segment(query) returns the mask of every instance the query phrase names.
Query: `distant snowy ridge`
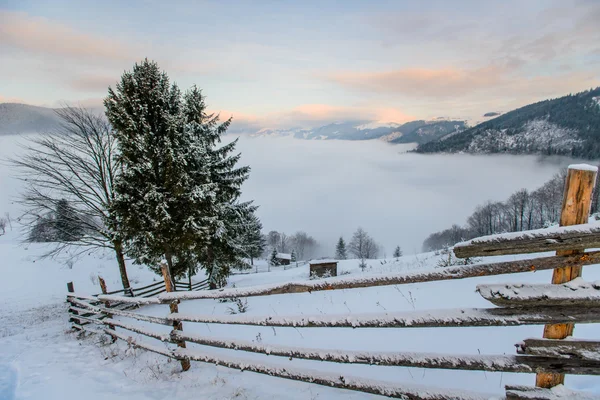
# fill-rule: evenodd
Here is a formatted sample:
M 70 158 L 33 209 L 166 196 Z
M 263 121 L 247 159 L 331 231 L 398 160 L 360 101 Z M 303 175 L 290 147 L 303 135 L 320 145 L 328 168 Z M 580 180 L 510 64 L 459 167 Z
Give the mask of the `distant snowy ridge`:
M 420 145 L 417 151 L 424 153 L 444 152 L 449 153 L 459 152 L 476 153 L 497 153 L 563 155 L 592 159 L 600 158 L 600 88 L 528 105 L 488 120 L 466 130 L 452 132 L 433 141 Z
M 59 118 L 54 109 L 15 103 L 0 103 L 0 135 L 6 135 L 39 132 L 48 132 L 59 126 Z
M 393 143 L 426 143 L 465 128 L 465 121 L 442 118 L 431 121 L 419 120 L 401 124 L 392 122 L 386 123 L 375 121 L 354 121 L 336 122 L 309 129 L 301 128 L 261 129 L 249 135 L 255 137 L 259 136 L 290 137 L 309 140 L 368 140 L 377 139 Z
M 582 147 L 584 142 L 578 138 L 577 133 L 574 129 L 563 128 L 545 119 L 535 119 L 525 123 L 521 131 L 515 134 L 509 134 L 508 129 L 498 130 L 487 130 L 475 137 L 467 147 L 467 152 L 478 153 L 513 152 L 533 153 L 542 152 L 547 149 L 551 148 L 555 151 L 563 154 L 569 152 L 573 149 Z

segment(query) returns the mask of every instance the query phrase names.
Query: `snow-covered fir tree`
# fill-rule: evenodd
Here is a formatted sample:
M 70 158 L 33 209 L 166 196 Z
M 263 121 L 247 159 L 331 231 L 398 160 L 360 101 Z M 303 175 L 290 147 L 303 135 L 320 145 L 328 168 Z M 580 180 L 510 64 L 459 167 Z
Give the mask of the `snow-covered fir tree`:
M 116 196 L 114 208 L 130 246 L 130 254 L 136 262 L 156 266 L 161 258 L 165 257 L 173 276 L 194 273 L 198 265 L 204 267 L 213 284 L 221 283 L 233 265 L 239 265 L 243 256 L 241 241 L 249 214 L 256 208 L 249 203 L 239 203 L 240 187 L 248 175 L 249 167 L 235 168 L 240 155 L 229 155 L 235 149 L 236 140 L 219 148 L 220 136 L 228 129 L 231 119 L 219 124 L 219 116 L 206 114 L 206 106 L 200 90 L 194 87 L 184 95 L 155 62 L 146 60 L 134 66 L 133 71 L 124 73 L 114 90 L 110 87 L 108 96 L 104 101 L 107 117 L 114 128 L 123 167 L 123 171 L 115 186 Z
M 343 237 L 340 237 L 336 246 L 336 258 L 339 260 L 343 260 L 347 258 L 347 254 L 346 245 L 344 240 Z
M 262 233 L 262 224 L 256 214 L 252 212 L 249 216 L 246 226 L 245 234 L 243 236 L 243 240 L 242 244 L 247 257 L 249 257 L 251 261 L 251 265 L 255 265 L 253 263 L 254 258 L 260 257 L 264 252 L 266 244 L 266 240 Z
M 276 248 L 273 248 L 269 260 L 269 265 L 271 266 L 275 266 L 279 265 L 279 261 L 277 257 L 278 253 Z
M 292 250 L 290 258 L 290 262 L 293 263 L 295 263 L 297 260 L 296 254 L 295 250 Z
M 394 258 L 398 258 L 402 256 L 403 254 L 402 250 L 401 250 L 400 246 L 397 246 L 394 251 L 393 256 Z

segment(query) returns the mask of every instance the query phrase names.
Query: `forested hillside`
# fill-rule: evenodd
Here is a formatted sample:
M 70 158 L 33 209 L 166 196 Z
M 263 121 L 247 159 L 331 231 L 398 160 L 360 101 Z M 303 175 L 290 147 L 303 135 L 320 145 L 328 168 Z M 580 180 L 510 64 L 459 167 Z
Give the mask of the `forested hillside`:
M 564 155 L 592 159 L 600 157 L 600 87 L 590 90 L 528 105 L 512 111 L 459 133 L 445 136 L 436 141 L 421 145 L 416 151 L 423 153 L 448 152 L 493 153 Z

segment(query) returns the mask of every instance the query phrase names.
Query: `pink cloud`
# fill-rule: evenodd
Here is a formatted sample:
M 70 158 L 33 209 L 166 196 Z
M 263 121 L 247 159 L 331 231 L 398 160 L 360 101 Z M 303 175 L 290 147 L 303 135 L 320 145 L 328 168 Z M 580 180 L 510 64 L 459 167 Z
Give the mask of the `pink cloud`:
M 476 101 L 483 99 L 489 100 L 491 95 L 501 102 L 500 97 L 513 99 L 518 98 L 524 101 L 531 99 L 541 100 L 545 97 L 561 96 L 567 93 L 580 91 L 600 84 L 597 74 L 593 71 L 567 71 L 529 76 L 524 74 L 514 62 L 503 65 L 495 65 L 474 69 L 461 69 L 452 67 L 436 69 L 403 69 L 380 72 L 341 72 L 328 75 L 328 79 L 348 89 L 375 93 L 381 95 L 396 95 L 412 99 L 427 99 L 435 101 L 442 107 L 444 102 L 464 98 Z
M 25 101 L 23 99 L 14 97 L 6 96 L 4 96 L 0 94 L 0 103 L 25 103 Z
M 71 87 L 77 90 L 84 91 L 99 91 L 106 92 L 109 86 L 114 86 L 117 81 L 118 81 L 120 76 L 117 74 L 113 75 L 105 74 L 86 74 L 79 76 L 71 78 L 68 82 Z
M 223 120 L 233 115 L 233 128 L 237 131 L 250 131 L 267 128 L 314 127 L 338 121 L 362 121 L 395 122 L 400 123 L 417 119 L 393 107 L 340 106 L 325 104 L 303 104 L 287 110 L 262 115 L 229 111 L 219 111 Z
M 37 53 L 43 53 L 78 58 L 121 60 L 130 60 L 132 56 L 131 50 L 117 41 L 78 32 L 67 26 L 44 18 L 31 16 L 25 13 L 20 12 L 0 11 L 0 44 Z
M 402 69 L 379 72 L 341 72 L 329 75 L 328 79 L 348 88 L 383 93 L 398 93 L 423 97 L 455 96 L 462 93 L 469 92 L 501 83 L 507 72 L 505 68 L 491 66 L 472 70 L 460 69 L 452 67 L 438 69 L 418 68 Z

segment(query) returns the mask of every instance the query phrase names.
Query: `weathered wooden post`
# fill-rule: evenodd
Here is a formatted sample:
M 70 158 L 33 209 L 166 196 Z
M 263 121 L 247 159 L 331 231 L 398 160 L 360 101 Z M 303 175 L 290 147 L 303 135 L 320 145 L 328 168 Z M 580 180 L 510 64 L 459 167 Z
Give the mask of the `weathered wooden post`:
M 72 281 L 67 283 L 67 289 L 69 293 L 74 293 L 74 285 Z M 70 317 L 69 322 L 74 322 L 72 323 L 80 324 L 80 320 Z M 73 315 L 79 315 L 78 311 L 70 310 L 70 313 Z M 79 328 L 73 327 L 73 329 L 79 330 Z M 67 302 L 69 298 L 67 295 Z
M 107 293 L 108 295 L 107 286 L 105 280 L 100 276 L 98 276 L 98 280 L 100 285 L 102 294 L 106 295 Z M 104 301 L 104 304 L 106 308 L 110 308 L 110 303 L 108 300 Z M 108 318 L 112 318 L 114 316 L 113 315 L 109 313 L 105 313 Z M 115 330 L 115 326 L 113 325 L 109 325 L 109 329 L 114 330 Z M 114 343 L 116 341 L 116 337 L 114 335 L 112 338 Z
M 167 292 L 174 292 L 174 287 L 173 283 L 168 266 L 165 262 L 161 262 L 161 271 L 164 279 Z M 169 305 L 171 314 L 175 314 L 178 313 L 178 306 L 179 300 L 174 300 Z M 181 331 L 183 330 L 182 323 L 181 321 L 173 321 L 173 330 L 171 333 L 172 337 L 176 330 Z M 183 371 L 189 370 L 191 365 L 189 359 L 182 359 L 181 364 Z M 182 348 L 186 348 L 186 343 L 182 340 L 175 341 L 178 347 Z
M 565 186 L 559 226 L 567 226 L 588 223 L 593 192 L 598 168 L 593 166 L 584 164 L 569 166 Z M 582 266 L 567 266 L 554 269 L 552 280 L 552 284 L 561 284 L 572 280 L 581 276 Z M 555 339 L 563 339 L 573 334 L 574 324 L 568 323 L 564 324 L 551 324 L 544 327 L 544 338 Z M 565 374 L 551 373 L 537 373 L 536 378 L 536 386 L 544 388 L 550 388 L 564 383 Z M 573 255 L 583 252 L 579 250 L 563 250 L 555 253 L 559 256 Z

